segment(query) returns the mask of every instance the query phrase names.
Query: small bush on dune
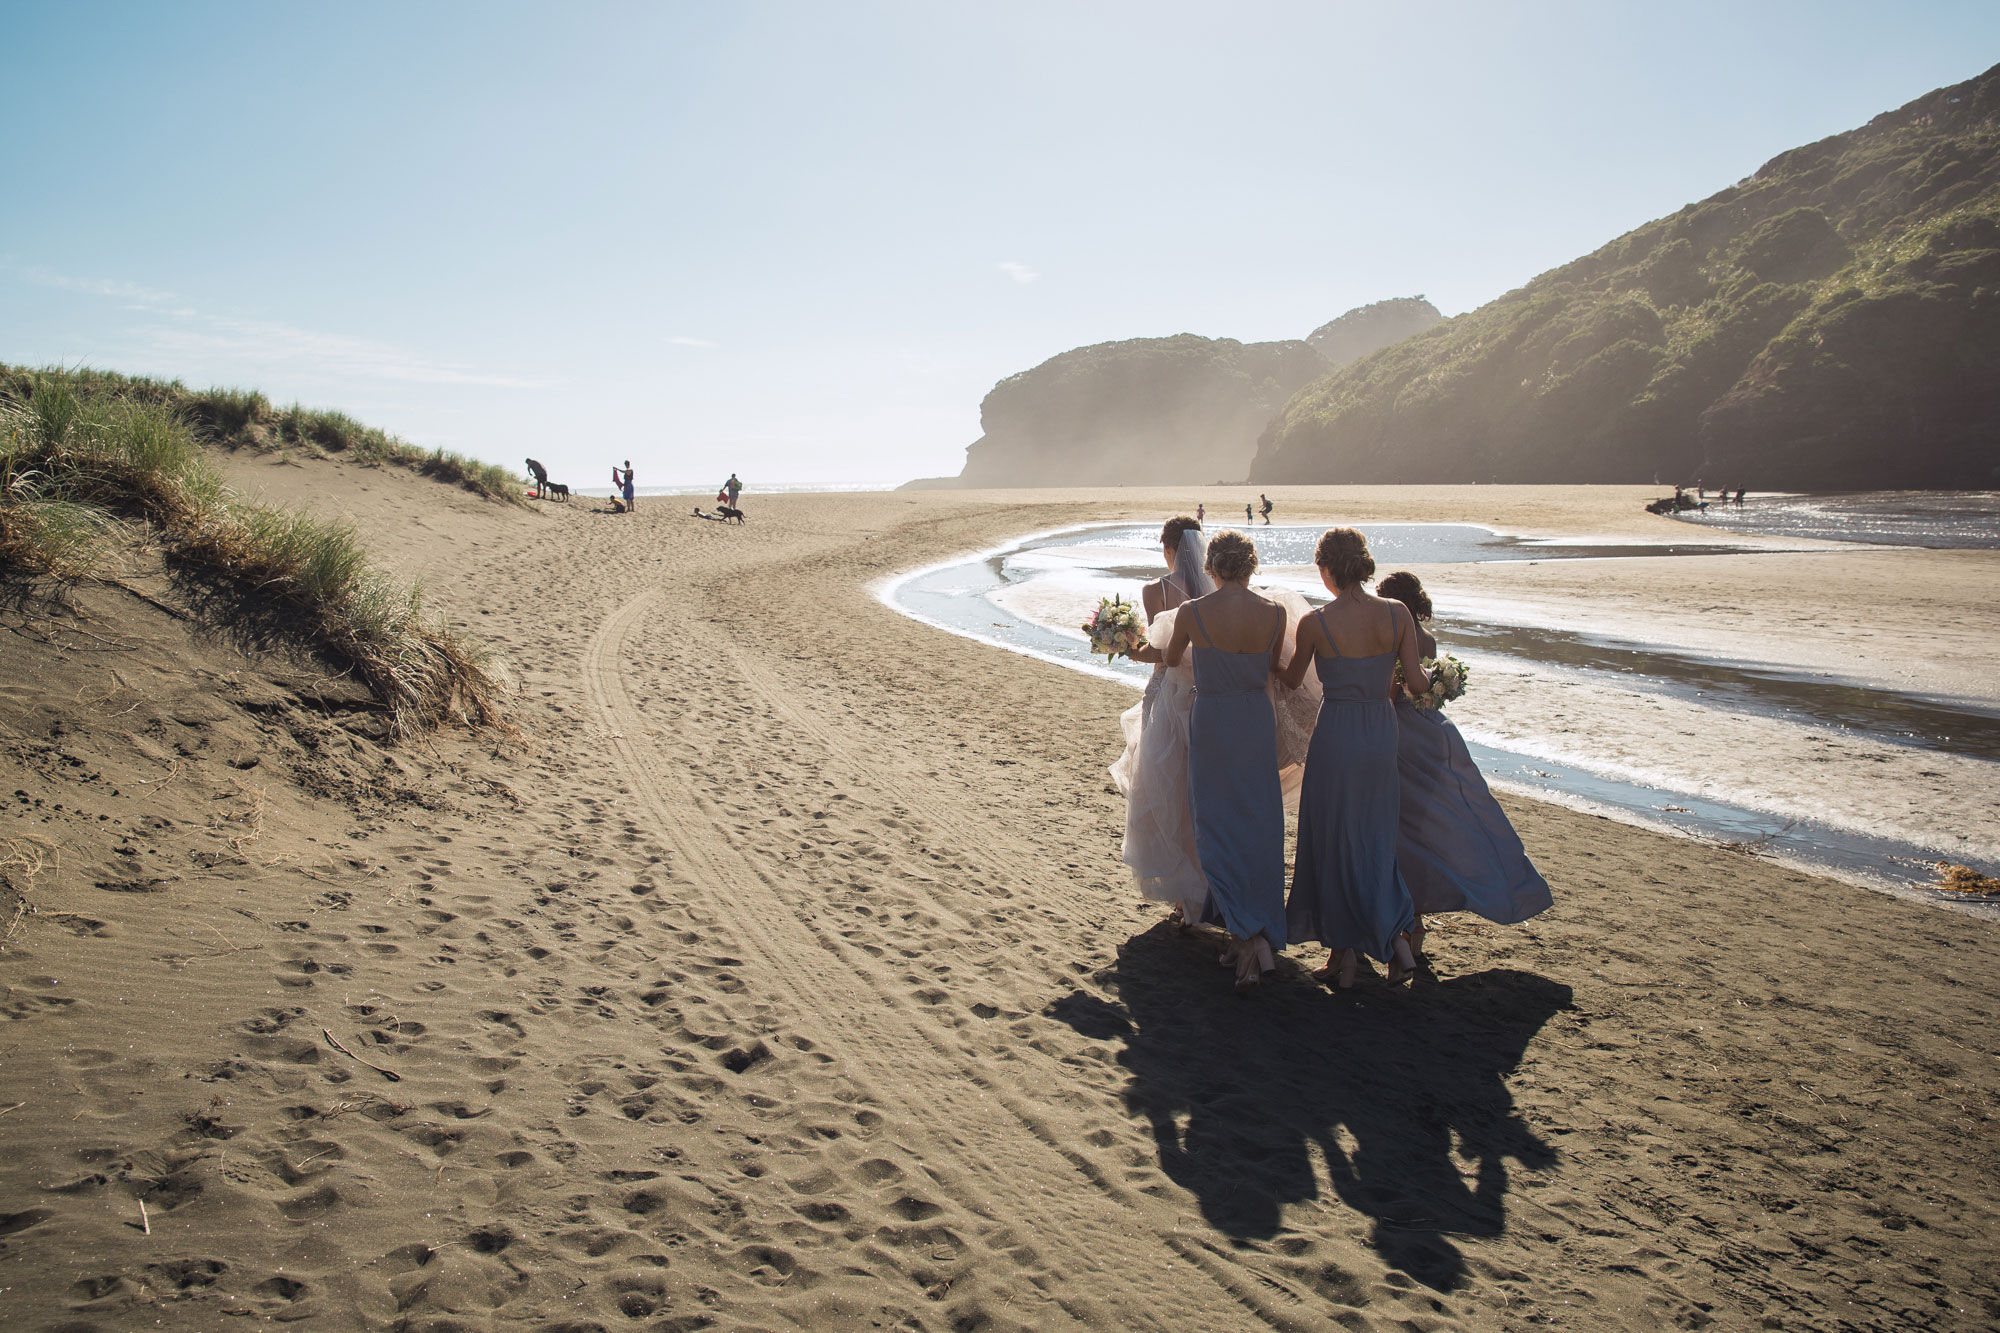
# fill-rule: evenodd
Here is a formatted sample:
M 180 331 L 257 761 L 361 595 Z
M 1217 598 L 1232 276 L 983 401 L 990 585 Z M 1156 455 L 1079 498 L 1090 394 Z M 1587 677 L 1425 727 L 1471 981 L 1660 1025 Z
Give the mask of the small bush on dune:
M 0 564 L 69 581 L 86 577 L 100 567 L 102 554 L 118 525 L 102 509 L 44 496 L 43 479 L 31 472 L 8 477 L 5 496 L 0 498 Z
M 12 386 L 11 401 L 0 401 L 0 565 L 65 580 L 92 574 L 121 519 L 146 522 L 160 534 L 175 564 L 281 615 L 288 629 L 351 668 L 389 709 L 398 735 L 453 721 L 502 726 L 496 664 L 481 650 L 422 609 L 421 588 L 402 586 L 370 566 L 352 528 L 299 511 L 251 505 L 234 498 L 204 454 L 180 405 L 147 402 L 141 395 L 97 392 L 89 380 L 54 371 Z
M 399 732 L 408 733 L 459 720 L 477 725 L 503 725 L 495 665 L 486 653 L 423 612 L 421 586 L 401 586 L 370 566 L 351 527 L 296 510 L 243 506 L 190 534 L 175 552 L 182 562 L 206 569 L 289 609 L 322 645 L 347 662 L 394 715 Z
M 27 401 L 46 381 L 60 380 L 65 392 L 78 403 L 169 409 L 197 436 L 231 449 L 279 450 L 296 447 L 313 454 L 339 454 L 365 464 L 404 467 L 508 504 L 524 504 L 525 481 L 502 467 L 441 450 L 428 451 L 336 411 L 294 405 L 278 410 L 262 392 L 215 388 L 195 393 L 180 383 L 92 370 L 35 371 L 0 365 L 0 400 Z

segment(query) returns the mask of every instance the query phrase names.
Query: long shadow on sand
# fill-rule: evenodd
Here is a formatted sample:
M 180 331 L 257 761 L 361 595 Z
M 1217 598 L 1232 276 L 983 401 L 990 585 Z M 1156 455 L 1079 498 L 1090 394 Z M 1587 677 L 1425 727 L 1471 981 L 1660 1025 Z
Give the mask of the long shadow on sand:
M 1159 926 L 1126 942 L 1114 967 L 1095 978 L 1114 989 L 1118 1004 L 1080 990 L 1053 1003 L 1046 1012 L 1094 1040 L 1125 1042 L 1119 1061 L 1130 1072 L 1126 1105 L 1149 1119 L 1165 1173 L 1196 1196 L 1205 1220 L 1233 1239 L 1268 1239 L 1280 1232 L 1284 1205 L 1318 1195 L 1312 1148 L 1318 1146 L 1340 1200 L 1375 1221 L 1372 1243 L 1385 1261 L 1438 1291 L 1460 1285 L 1465 1261 L 1449 1235 L 1498 1235 L 1506 1228 L 1507 1158 L 1535 1168 L 1553 1164 L 1558 1155 L 1517 1118 L 1505 1079 L 1543 1024 L 1570 1005 L 1571 989 L 1531 973 L 1495 969 L 1390 994 L 1377 986 L 1337 994 L 1298 975 L 1275 977 L 1249 1002 L 1236 999 L 1211 947 Z

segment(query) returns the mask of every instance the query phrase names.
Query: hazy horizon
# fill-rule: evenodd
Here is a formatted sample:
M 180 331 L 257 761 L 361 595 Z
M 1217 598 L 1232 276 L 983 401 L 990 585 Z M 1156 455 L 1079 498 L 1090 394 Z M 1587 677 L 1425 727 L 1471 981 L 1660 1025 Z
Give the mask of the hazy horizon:
M 1577 3 L 1511 13 L 1447 4 L 1414 15 L 1359 5 L 1005 7 L 601 6 L 559 13 L 462 5 L 281 10 L 228 6 L 11 8 L 1 100 L 16 131 L 1 150 L 14 188 L 0 234 L 0 362 L 62 362 L 265 390 L 518 469 L 528 453 L 577 486 L 602 485 L 611 460 L 632 457 L 642 481 L 888 482 L 957 472 L 992 383 L 1079 344 L 1187 332 L 1252 341 L 1298 337 L 1355 305 L 1420 293 L 1454 316 L 1745 175 L 1779 152 L 1841 131 L 2000 61 L 2000 8 L 1939 2 L 1912 7 L 1796 4 L 1615 13 Z

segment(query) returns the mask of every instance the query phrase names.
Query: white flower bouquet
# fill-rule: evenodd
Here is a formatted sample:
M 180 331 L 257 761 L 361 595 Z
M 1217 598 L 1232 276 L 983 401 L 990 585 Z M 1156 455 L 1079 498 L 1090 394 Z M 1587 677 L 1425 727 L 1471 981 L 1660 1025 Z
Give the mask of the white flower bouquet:
M 1420 663 L 1430 678 L 1430 688 L 1422 694 L 1412 695 L 1412 703 L 1418 708 L 1432 711 L 1441 709 L 1444 704 L 1463 696 L 1470 669 L 1456 657 L 1446 654 L 1434 659 L 1425 659 Z M 1398 679 L 1402 675 L 1398 666 Z
M 1145 629 L 1140 623 L 1134 606 L 1115 596 L 1102 599 L 1092 618 L 1081 626 L 1088 638 L 1093 654 L 1101 653 L 1110 658 L 1131 653 L 1147 644 Z

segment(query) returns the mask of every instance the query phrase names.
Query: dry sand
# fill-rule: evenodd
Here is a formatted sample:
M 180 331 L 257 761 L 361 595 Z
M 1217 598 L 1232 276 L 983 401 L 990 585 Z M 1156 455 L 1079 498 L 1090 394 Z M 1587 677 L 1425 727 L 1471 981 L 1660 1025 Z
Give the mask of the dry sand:
M 2000 1093 L 1993 1052 L 2000 928 L 1542 804 L 1508 802 L 1558 906 L 1518 930 L 1447 919 L 1433 936 L 1438 982 L 1336 995 L 1293 973 L 1243 1003 L 1201 939 L 1172 936 L 1132 897 L 1116 861 L 1122 809 L 1105 776 L 1130 690 L 921 628 L 879 604 L 868 585 L 898 570 L 1069 521 L 1154 516 L 1184 499 L 1136 492 L 753 497 L 746 528 L 696 522 L 670 500 L 615 518 L 585 502 L 512 512 L 400 473 L 236 460 L 242 485 L 350 512 L 382 556 L 514 661 L 521 737 L 455 735 L 386 750 L 375 714 L 340 683 L 189 627 L 174 589 L 142 560 L 64 617 L 10 606 L 0 640 L 0 759 L 11 804 L 0 1013 L 0 1324 L 11 1330 L 217 1329 L 266 1318 L 330 1329 L 1757 1328 L 1978 1329 L 2000 1320 L 1993 1256 Z M 1631 531 L 1632 492 L 1274 492 L 1282 517 L 1449 518 L 1552 533 Z M 1846 607 L 1837 555 L 1790 597 Z

